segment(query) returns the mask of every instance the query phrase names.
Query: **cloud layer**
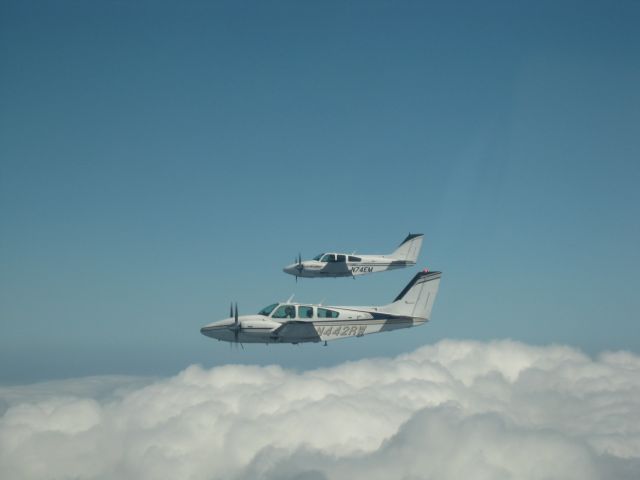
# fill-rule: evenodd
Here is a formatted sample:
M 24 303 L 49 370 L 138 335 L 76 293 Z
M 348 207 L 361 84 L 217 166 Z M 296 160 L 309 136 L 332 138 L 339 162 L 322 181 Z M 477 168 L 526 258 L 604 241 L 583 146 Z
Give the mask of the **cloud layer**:
M 443 341 L 394 358 L 368 359 L 328 368 L 298 373 L 277 367 L 229 365 L 208 370 L 193 365 L 174 377 L 152 381 L 128 377 L 96 377 L 20 387 L 0 387 L 0 478 L 175 479 L 464 479 L 550 479 L 640 478 L 640 357 L 626 352 L 604 353 L 594 360 L 572 348 L 561 346 L 535 347 L 509 341 L 490 342 Z

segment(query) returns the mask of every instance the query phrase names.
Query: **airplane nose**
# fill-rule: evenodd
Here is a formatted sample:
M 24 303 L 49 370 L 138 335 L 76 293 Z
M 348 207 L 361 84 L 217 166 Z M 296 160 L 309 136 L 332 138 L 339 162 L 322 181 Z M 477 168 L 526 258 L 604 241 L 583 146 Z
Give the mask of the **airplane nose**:
M 217 338 L 223 330 L 235 320 L 231 318 L 219 321 L 203 326 L 200 330 L 201 334 L 213 338 Z
M 283 267 L 283 272 L 290 274 L 295 274 L 295 266 L 296 265 L 292 264 L 290 265 L 289 265 L 284 268 Z
M 205 336 L 212 337 L 213 333 L 213 328 L 212 330 L 211 326 L 205 326 L 200 329 L 200 333 Z

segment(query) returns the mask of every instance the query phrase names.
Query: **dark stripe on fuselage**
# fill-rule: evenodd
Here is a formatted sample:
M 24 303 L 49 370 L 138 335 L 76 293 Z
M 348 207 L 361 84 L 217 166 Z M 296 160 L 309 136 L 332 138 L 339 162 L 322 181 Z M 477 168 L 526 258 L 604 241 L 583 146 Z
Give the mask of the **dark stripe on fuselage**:
M 234 327 L 230 326 L 221 326 L 217 327 L 201 328 L 201 333 L 220 331 L 227 330 L 232 331 Z M 264 330 L 268 331 L 272 330 L 278 327 L 241 327 L 239 331 L 251 331 Z
M 363 319 L 344 319 L 340 320 L 334 319 L 327 320 L 311 319 L 308 321 L 299 321 L 299 320 L 283 323 L 284 326 L 287 323 L 304 324 L 338 325 L 343 324 L 369 324 L 392 323 L 405 323 L 414 321 L 413 317 L 391 317 L 381 316 L 377 318 Z

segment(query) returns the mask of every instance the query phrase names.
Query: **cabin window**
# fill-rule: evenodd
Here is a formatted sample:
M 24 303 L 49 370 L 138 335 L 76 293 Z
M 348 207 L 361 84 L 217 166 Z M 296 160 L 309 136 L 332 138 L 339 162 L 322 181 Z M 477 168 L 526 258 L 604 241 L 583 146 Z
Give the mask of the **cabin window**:
M 257 313 L 260 315 L 269 316 L 278 304 L 276 303 L 274 303 L 264 308 Z
M 339 314 L 339 312 L 334 311 L 322 308 L 318 308 L 317 312 L 317 316 L 320 318 L 338 318 Z
M 274 313 L 271 318 L 295 318 L 295 307 L 292 305 L 281 305 Z
M 346 262 L 346 256 L 344 255 L 338 254 L 337 257 L 337 262 L 342 262 L 342 263 Z
M 335 255 L 333 254 L 327 254 L 323 256 L 322 260 L 323 262 L 332 263 L 336 261 L 335 259 Z
M 348 256 L 348 261 L 351 262 L 361 262 L 361 258 L 360 257 L 352 256 Z
M 300 318 L 313 318 L 313 307 L 305 306 L 302 306 L 298 307 L 299 317 Z

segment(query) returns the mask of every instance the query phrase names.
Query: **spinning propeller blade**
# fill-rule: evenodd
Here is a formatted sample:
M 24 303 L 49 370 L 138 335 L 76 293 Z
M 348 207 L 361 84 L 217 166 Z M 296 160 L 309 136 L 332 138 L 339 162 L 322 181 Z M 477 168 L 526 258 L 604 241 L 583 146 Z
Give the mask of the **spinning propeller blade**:
M 301 253 L 300 252 L 296 260 L 295 259 L 296 264 L 297 262 L 296 269 L 299 275 L 304 269 L 304 265 L 302 263 Z M 296 284 L 297 282 L 298 274 L 297 276 L 296 274 Z
M 238 343 L 238 337 L 241 327 L 239 323 L 238 316 L 238 309 L 237 302 L 235 303 L 234 320 L 234 337 L 235 343 Z

